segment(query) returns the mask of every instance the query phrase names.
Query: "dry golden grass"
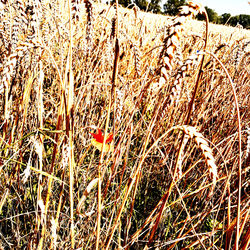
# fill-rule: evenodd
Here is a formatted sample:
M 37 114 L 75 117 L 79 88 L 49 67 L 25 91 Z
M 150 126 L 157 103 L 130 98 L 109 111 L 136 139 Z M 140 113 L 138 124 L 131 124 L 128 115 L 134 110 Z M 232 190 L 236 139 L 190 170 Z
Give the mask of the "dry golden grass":
M 186 17 L 205 11 L 191 2 L 176 18 L 99 4 L 86 0 L 81 6 L 72 7 L 71 1 L 45 1 L 35 6 L 28 6 L 25 1 L 18 0 L 11 5 L 6 2 L 0 5 L 0 54 L 0 248 L 9 249 L 73 249 L 185 249 L 209 249 L 213 247 L 220 249 L 247 249 L 249 245 L 249 135 L 249 31 L 230 27 L 208 24 L 208 34 L 205 22 L 199 22 Z

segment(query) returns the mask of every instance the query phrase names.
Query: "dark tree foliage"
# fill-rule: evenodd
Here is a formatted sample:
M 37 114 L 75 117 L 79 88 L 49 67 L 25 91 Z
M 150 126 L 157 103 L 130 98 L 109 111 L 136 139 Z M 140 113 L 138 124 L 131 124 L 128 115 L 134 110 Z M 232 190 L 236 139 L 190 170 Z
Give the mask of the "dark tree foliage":
M 148 10 L 154 13 L 161 13 L 161 8 L 160 4 L 161 0 L 151 0 L 151 1 L 148 7 Z
M 178 14 L 179 10 L 179 7 L 185 4 L 187 2 L 184 0 L 168 0 L 166 4 L 163 5 L 164 13 L 168 15 L 174 16 Z
M 132 1 L 130 0 L 118 0 L 118 3 L 124 7 L 127 7 L 132 4 Z M 113 0 L 111 1 L 113 5 L 116 1 L 114 0 Z
M 239 24 L 243 26 L 243 28 L 250 29 L 250 15 L 241 14 L 236 16 L 232 16 L 228 13 L 225 13 L 220 16 L 220 23 L 223 24 L 227 24 L 233 26 L 237 26 L 235 25 Z
M 221 15 L 220 18 L 220 23 L 222 24 L 226 24 L 230 21 L 231 17 L 231 14 L 229 13 L 225 13 Z
M 236 26 L 238 24 L 242 25 L 244 29 L 245 28 L 249 29 L 250 27 L 250 15 L 248 15 L 240 14 L 242 15 L 234 16 L 229 20 L 229 24 L 233 26 Z
M 148 8 L 149 3 L 145 0 L 134 0 L 134 3 L 142 10 L 146 11 Z
M 129 6 L 130 4 L 131 6 L 132 1 L 130 0 L 119 0 L 119 2 L 118 0 L 119 4 L 125 7 Z M 115 2 L 115 1 L 114 0 L 114 2 Z
M 138 6 L 141 10 L 145 11 L 149 11 L 155 13 L 161 13 L 161 8 L 160 4 L 161 0 L 153 0 L 149 1 L 145 0 L 134 0 L 133 2 L 130 0 L 118 0 L 119 4 L 123 6 L 124 7 L 128 7 L 132 8 L 134 5 L 134 4 Z M 113 0 L 112 3 L 115 3 L 115 0 Z
M 209 21 L 209 22 L 216 23 L 220 23 L 220 18 L 218 14 L 212 9 L 206 6 L 205 7 L 206 11 L 208 15 Z M 197 19 L 200 20 L 205 20 L 205 19 L 204 15 L 198 14 Z

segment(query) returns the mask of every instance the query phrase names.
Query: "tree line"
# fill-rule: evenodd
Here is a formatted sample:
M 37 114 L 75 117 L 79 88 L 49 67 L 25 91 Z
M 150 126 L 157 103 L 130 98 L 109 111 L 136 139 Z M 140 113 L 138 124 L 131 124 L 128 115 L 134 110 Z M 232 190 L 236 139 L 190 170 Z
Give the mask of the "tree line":
M 131 8 L 135 5 L 136 5 L 142 10 L 155 13 L 158 14 L 167 14 L 165 15 L 175 16 L 178 12 L 179 7 L 186 4 L 186 0 L 167 0 L 167 1 L 163 6 L 163 10 L 160 4 L 162 0 L 118 0 L 119 4 L 120 4 L 125 7 Z M 205 6 L 209 19 L 210 22 L 218 24 L 225 24 L 233 26 L 239 25 L 243 26 L 243 28 L 249 29 L 250 27 L 250 15 L 242 14 L 234 16 L 233 16 L 229 13 L 225 13 L 219 16 L 217 12 L 212 9 L 206 6 Z M 204 20 L 204 16 L 198 14 L 197 19 L 200 20 Z

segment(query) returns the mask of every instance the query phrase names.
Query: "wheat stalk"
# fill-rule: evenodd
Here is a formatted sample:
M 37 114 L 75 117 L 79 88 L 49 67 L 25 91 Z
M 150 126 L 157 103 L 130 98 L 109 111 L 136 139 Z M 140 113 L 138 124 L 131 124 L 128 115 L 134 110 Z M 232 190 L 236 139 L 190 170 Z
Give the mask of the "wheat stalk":
M 247 143 L 246 158 L 250 157 L 249 156 L 250 150 L 250 129 L 248 126 L 247 131 Z

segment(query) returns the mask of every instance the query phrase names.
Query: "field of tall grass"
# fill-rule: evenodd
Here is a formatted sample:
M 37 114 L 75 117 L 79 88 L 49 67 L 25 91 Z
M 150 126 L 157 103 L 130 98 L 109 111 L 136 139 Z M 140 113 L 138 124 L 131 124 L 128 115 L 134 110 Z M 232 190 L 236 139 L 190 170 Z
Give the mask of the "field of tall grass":
M 192 20 L 199 13 L 207 17 L 203 7 L 190 1 L 187 6 L 182 7 L 178 16 L 170 17 L 141 12 L 136 6 L 130 10 L 121 7 L 97 4 L 87 0 L 80 4 L 75 1 L 36 1 L 9 0 L 0 2 L 0 218 L 0 249 L 248 249 L 250 240 L 249 210 L 249 169 L 250 163 L 249 84 L 250 34 L 248 30 L 209 24 Z

